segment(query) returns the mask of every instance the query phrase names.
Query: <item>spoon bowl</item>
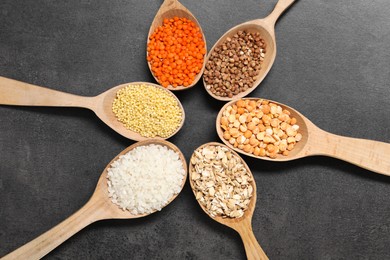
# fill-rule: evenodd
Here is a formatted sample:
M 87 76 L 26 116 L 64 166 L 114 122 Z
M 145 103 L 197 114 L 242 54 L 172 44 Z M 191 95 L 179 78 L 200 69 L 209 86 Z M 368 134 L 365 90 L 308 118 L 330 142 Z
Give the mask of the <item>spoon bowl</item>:
M 164 19 L 170 19 L 176 16 L 179 17 L 183 17 L 188 19 L 195 23 L 198 28 L 199 28 L 202 35 L 206 51 L 207 49 L 205 36 L 201 27 L 199 23 L 193 14 L 184 6 L 177 0 L 165 0 L 161 6 L 156 14 L 152 23 L 149 30 L 147 41 L 147 45 L 149 44 L 150 38 L 156 29 L 163 24 Z M 206 57 L 204 57 L 203 65 L 199 73 L 195 77 L 194 81 L 186 87 L 184 86 L 180 86 L 174 87 L 170 85 L 166 88 L 173 91 L 178 91 L 188 89 L 194 86 L 199 81 L 202 76 L 203 72 L 206 62 Z M 149 60 L 147 63 L 151 73 L 155 80 L 159 82 L 158 78 L 154 74 L 151 68 Z M 148 50 L 146 53 L 146 57 L 148 57 Z
M 266 54 L 263 62 L 262 67 L 253 85 L 246 90 L 237 94 L 230 98 L 228 97 L 223 97 L 215 95 L 208 87 L 203 77 L 203 83 L 206 90 L 212 97 L 218 100 L 225 101 L 229 101 L 234 99 L 243 97 L 247 95 L 253 91 L 263 80 L 266 76 L 270 70 L 274 62 L 276 55 L 275 25 L 275 24 L 280 15 L 296 0 L 279 0 L 274 9 L 270 15 L 263 19 L 258 19 L 246 22 L 238 25 L 232 28 L 225 33 L 214 45 L 209 52 L 206 59 L 206 64 L 209 59 L 214 51 L 214 49 L 224 43 L 228 37 L 230 38 L 234 35 L 239 31 L 245 31 L 249 32 L 254 33 L 258 32 L 264 40 L 266 44 Z
M 3 257 L 4 260 L 13 259 L 40 259 L 73 235 L 88 225 L 99 220 L 110 219 L 130 219 L 144 217 L 158 211 L 156 210 L 147 214 L 132 215 L 128 210 L 123 210 L 113 203 L 109 197 L 107 179 L 107 172 L 113 162 L 117 160 L 119 156 L 123 155 L 137 147 L 152 144 L 156 144 L 164 146 L 178 153 L 183 165 L 185 171 L 185 175 L 182 182 L 180 192 L 183 188 L 187 177 L 187 166 L 185 158 L 181 151 L 174 145 L 168 141 L 156 139 L 152 139 L 135 143 L 124 150 L 113 159 L 105 168 L 99 179 L 95 190 L 89 201 L 80 209 L 71 216 L 56 226 L 45 233 L 14 251 Z M 180 193 L 173 195 L 164 207 L 171 203 Z
M 198 201 L 199 204 L 203 211 L 211 218 L 216 221 L 237 231 L 240 235 L 243 241 L 248 259 L 260 259 L 264 260 L 268 259 L 268 258 L 254 236 L 251 223 L 256 204 L 257 194 L 256 185 L 252 173 L 250 169 L 243 159 L 235 152 L 228 147 L 231 153 L 238 157 L 253 180 L 251 184 L 253 191 L 248 208 L 244 211 L 244 215 L 239 218 L 231 218 L 227 217 L 225 218 L 218 216 L 212 217 L 205 207 Z M 189 167 L 189 178 L 191 187 L 195 197 L 196 197 L 196 190 L 193 183 L 192 179 L 192 175 L 195 171 L 194 167 L 190 162 Z M 195 151 L 197 151 L 205 147 L 212 146 L 219 146 L 226 147 L 225 145 L 215 142 L 209 142 L 198 147 Z
M 116 117 L 112 110 L 112 105 L 117 93 L 119 89 L 123 88 L 129 85 L 139 85 L 143 84 L 153 86 L 163 90 L 175 98 L 181 111 L 182 117 L 181 123 L 173 133 L 167 137 L 153 137 L 159 139 L 168 139 L 177 133 L 183 126 L 185 118 L 185 113 L 181 103 L 177 97 L 172 93 L 164 88 L 156 84 L 144 82 L 135 82 L 123 84 L 114 87 L 95 97 L 84 97 L 45 88 L 3 77 L 0 77 L 0 105 L 34 106 L 74 107 L 80 107 L 90 109 L 107 125 L 115 131 L 125 137 L 132 140 L 138 141 L 151 139 L 152 138 L 145 137 L 134 131 L 127 129 Z
M 302 135 L 302 139 L 297 143 L 287 156 L 279 154 L 274 158 L 256 156 L 240 149 L 236 148 L 223 138 L 223 130 L 220 126 L 221 117 L 226 108 L 234 104 L 238 100 L 234 100 L 225 104 L 218 113 L 216 121 L 216 127 L 217 133 L 221 140 L 230 148 L 242 154 L 259 159 L 274 161 L 279 162 L 293 160 L 309 156 L 319 155 L 332 157 L 346 161 L 374 172 L 390 176 L 390 148 L 390 144 L 371 140 L 346 137 L 332 134 L 325 131 L 319 128 L 315 125 L 307 118 L 299 112 L 293 108 L 275 101 L 269 100 L 271 102 L 276 104 L 289 111 L 292 117 L 295 117 L 299 126 L 299 131 Z M 252 100 L 256 101 L 262 98 L 242 98 L 245 100 Z

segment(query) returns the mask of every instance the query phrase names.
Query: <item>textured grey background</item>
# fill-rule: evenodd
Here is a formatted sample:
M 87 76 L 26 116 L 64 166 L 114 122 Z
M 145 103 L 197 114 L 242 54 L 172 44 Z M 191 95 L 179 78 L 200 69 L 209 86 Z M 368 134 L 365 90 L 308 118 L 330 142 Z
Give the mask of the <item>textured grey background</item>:
M 343 135 L 390 142 L 390 0 L 345 0 L 337 1 L 315 0 L 299 0 L 280 19 L 276 27 L 278 54 L 272 70 L 260 86 L 251 95 L 276 100 L 296 108 L 324 130 Z M 150 24 L 162 1 L 123 0 L 111 1 L 96 0 L 44 1 L 0 0 L 0 75 L 31 83 L 81 95 L 95 95 L 121 83 L 137 81 L 153 81 L 145 61 L 146 38 Z M 244 157 L 253 171 L 258 189 L 257 207 L 253 219 L 253 231 L 270 259 L 390 259 L 390 179 L 335 159 L 316 157 L 285 163 L 265 162 Z M 133 142 L 121 137 L 106 126 L 91 111 L 74 108 L 41 108 L 0 106 L 0 257 L 36 237 L 72 214 L 88 200 L 104 167 L 118 153 Z M 238 234 L 208 218 L 200 209 L 187 183 L 180 196 L 162 211 L 142 219 L 102 221 L 91 225 L 75 235 L 48 255 L 47 259 L 245 259 L 245 253 Z M 238 1 L 228 0 L 181 0 L 199 20 L 205 33 L 209 49 L 224 32 L 235 25 L 248 20 L 266 17 L 277 1 L 253 0 Z M 194 149 L 205 142 L 218 141 L 214 125 L 217 112 L 223 104 L 212 99 L 199 82 L 193 89 L 177 93 L 188 115 L 183 130 L 169 140 L 181 148 L 188 160 Z

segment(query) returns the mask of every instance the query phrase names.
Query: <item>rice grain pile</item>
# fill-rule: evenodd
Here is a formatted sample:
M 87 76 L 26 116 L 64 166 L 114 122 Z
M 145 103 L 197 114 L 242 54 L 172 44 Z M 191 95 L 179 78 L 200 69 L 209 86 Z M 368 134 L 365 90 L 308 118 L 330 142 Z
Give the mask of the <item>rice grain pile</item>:
M 156 210 L 160 210 L 166 205 L 173 196 L 181 191 L 181 187 L 185 173 L 182 162 L 178 153 L 164 146 L 160 145 L 151 144 L 137 147 L 125 154 L 120 156 L 117 160 L 113 162 L 108 170 L 107 179 L 109 196 L 114 204 L 118 205 L 121 209 L 130 211 L 133 215 L 145 214 L 150 213 Z

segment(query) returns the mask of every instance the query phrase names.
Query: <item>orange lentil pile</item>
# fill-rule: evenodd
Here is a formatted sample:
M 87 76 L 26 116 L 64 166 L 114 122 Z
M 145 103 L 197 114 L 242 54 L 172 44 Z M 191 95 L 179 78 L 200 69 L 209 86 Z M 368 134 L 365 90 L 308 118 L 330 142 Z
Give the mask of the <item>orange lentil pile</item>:
M 180 86 L 188 87 L 193 82 L 196 76 L 201 70 L 206 52 L 205 43 L 199 27 L 193 22 L 185 18 L 174 17 L 170 19 L 164 19 L 162 26 L 158 27 L 150 37 L 147 48 L 148 54 L 147 59 L 150 64 L 152 72 L 162 86 L 166 87 L 171 86 L 175 87 Z

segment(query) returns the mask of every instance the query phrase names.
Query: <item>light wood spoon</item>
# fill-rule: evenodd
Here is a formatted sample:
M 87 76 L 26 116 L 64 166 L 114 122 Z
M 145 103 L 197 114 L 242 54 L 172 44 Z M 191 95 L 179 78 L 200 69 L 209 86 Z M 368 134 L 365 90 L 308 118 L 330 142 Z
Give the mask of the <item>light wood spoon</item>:
M 83 228 L 96 221 L 107 219 L 130 219 L 144 217 L 155 212 L 139 215 L 133 215 L 128 211 L 124 211 L 114 204 L 108 196 L 107 171 L 110 166 L 119 156 L 124 154 L 137 147 L 153 144 L 163 145 L 179 154 L 185 173 L 181 186 L 181 191 L 184 186 L 187 176 L 187 166 L 185 158 L 180 150 L 174 145 L 168 141 L 157 139 L 151 139 L 133 144 L 116 156 L 106 167 L 100 177 L 95 190 L 91 198 L 81 209 L 59 224 L 45 233 L 2 258 L 3 260 L 28 259 L 40 259 Z M 172 202 L 179 194 L 175 194 L 168 202 L 165 206 Z
M 157 28 L 162 25 L 165 18 L 169 19 L 175 17 L 175 16 L 179 17 L 183 17 L 193 21 L 200 30 L 205 44 L 205 49 L 207 50 L 206 40 L 202 29 L 199 23 L 193 14 L 184 6 L 177 0 L 164 0 L 164 1 L 160 8 L 156 14 L 150 28 L 148 35 L 147 42 L 148 46 L 150 37 Z M 206 57 L 204 57 L 203 65 L 200 72 L 196 76 L 194 80 L 188 87 L 183 86 L 172 87 L 171 85 L 166 88 L 173 91 L 189 89 L 195 85 L 199 81 L 202 76 L 206 61 Z M 151 73 L 156 81 L 159 82 L 158 78 L 156 77 L 151 69 L 151 66 L 149 62 L 147 62 Z M 146 53 L 146 57 L 148 57 L 148 50 Z
M 261 37 L 265 40 L 266 46 L 266 54 L 263 62 L 262 67 L 256 80 L 251 87 L 244 91 L 236 95 L 231 98 L 218 96 L 214 94 L 207 87 L 207 85 L 203 78 L 203 83 L 206 90 L 212 97 L 218 100 L 224 101 L 228 101 L 248 95 L 251 92 L 261 83 L 266 76 L 270 70 L 274 62 L 276 55 L 275 27 L 275 24 L 280 15 L 296 0 L 279 0 L 274 9 L 266 18 L 262 19 L 258 19 L 246 22 L 238 25 L 234 27 L 229 30 L 217 41 L 209 52 L 206 59 L 206 65 L 215 48 L 223 43 L 229 37 L 231 37 L 239 31 L 255 32 L 259 32 Z
M 224 110 L 229 106 L 236 102 L 236 99 L 225 104 L 221 109 L 217 116 L 216 123 L 216 128 L 218 135 L 223 142 L 229 147 L 240 153 L 259 159 L 274 161 L 279 162 L 284 161 L 288 161 L 304 157 L 319 155 L 332 157 L 343 160 L 374 172 L 390 176 L 390 144 L 382 142 L 371 140 L 354 138 L 341 136 L 329 133 L 315 126 L 310 120 L 294 109 L 286 105 L 270 100 L 269 101 L 274 103 L 291 112 L 291 116 L 296 118 L 299 126 L 299 132 L 303 135 L 302 140 L 298 141 L 293 150 L 286 156 L 278 154 L 276 158 L 272 159 L 268 157 L 259 157 L 234 147 L 226 140 L 223 137 L 223 130 L 220 126 L 220 121 Z M 256 101 L 261 98 L 242 98 Z
M 252 218 L 256 203 L 257 194 L 255 181 L 253 177 L 252 173 L 248 166 L 242 158 L 235 152 L 227 147 L 231 152 L 233 154 L 240 158 L 241 162 L 252 177 L 253 181 L 251 183 L 253 189 L 253 193 L 247 210 L 244 211 L 244 215 L 239 218 L 223 218 L 220 216 L 212 217 L 204 206 L 198 201 L 199 204 L 204 212 L 211 218 L 216 221 L 233 229 L 239 233 L 243 242 L 248 260 L 267 260 L 268 258 L 255 237 L 252 228 Z M 189 178 L 191 187 L 193 192 L 196 198 L 196 190 L 193 183 L 191 176 L 195 172 L 194 167 L 190 162 L 189 165 Z M 209 142 L 199 147 L 194 151 L 197 151 L 208 146 L 219 146 L 226 147 L 225 145 L 215 142 Z
M 112 88 L 97 96 L 93 97 L 87 97 L 75 95 L 38 86 L 26 83 L 3 77 L 0 77 L 0 105 L 33 106 L 66 107 L 78 107 L 90 109 L 106 124 L 115 131 L 125 137 L 137 141 L 146 140 L 151 138 L 143 137 L 138 133 L 125 128 L 123 124 L 118 121 L 112 110 L 112 104 L 116 96 L 118 90 L 129 85 L 136 85 L 143 84 L 150 85 L 162 89 L 174 97 L 177 101 L 182 113 L 182 120 L 176 131 L 166 138 L 155 137 L 161 139 L 166 139 L 171 137 L 179 131 L 184 124 L 185 116 L 184 110 L 180 101 L 174 94 L 160 86 L 152 83 L 142 82 L 135 82 L 123 84 Z

